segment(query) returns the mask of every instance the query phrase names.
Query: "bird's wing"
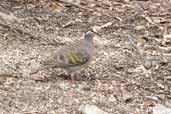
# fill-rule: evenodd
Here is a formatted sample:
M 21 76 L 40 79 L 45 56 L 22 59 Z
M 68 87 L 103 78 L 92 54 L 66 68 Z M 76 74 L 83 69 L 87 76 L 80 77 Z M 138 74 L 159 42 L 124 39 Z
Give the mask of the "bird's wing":
M 85 51 L 87 50 L 85 50 L 80 47 L 79 48 L 75 47 L 71 47 L 67 49 L 64 50 L 66 51 L 61 52 L 58 56 L 58 61 L 62 64 L 67 67 L 73 66 L 77 66 L 82 65 L 88 62 L 90 57 L 89 58 L 89 54 Z

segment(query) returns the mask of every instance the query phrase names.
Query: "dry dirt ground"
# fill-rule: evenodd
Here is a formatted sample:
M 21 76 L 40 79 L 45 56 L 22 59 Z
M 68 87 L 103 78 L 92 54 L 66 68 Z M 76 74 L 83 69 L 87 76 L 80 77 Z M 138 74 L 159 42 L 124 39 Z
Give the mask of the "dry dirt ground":
M 4 13 L 10 16 L 12 15 L 16 17 L 16 21 L 10 21 L 1 19 L 0 24 L 0 114 L 14 114 L 12 113 L 22 114 L 79 114 L 78 110 L 81 105 L 88 104 L 92 104 L 109 113 L 116 114 L 152 114 L 151 109 L 156 103 L 167 104 L 171 101 L 171 32 L 171 1 L 167 0 L 79 0 L 0 0 L 0 12 Z M 82 38 L 82 34 L 91 29 L 98 34 L 95 38 L 95 45 L 96 53 L 91 64 L 86 68 L 81 70 L 79 74 L 81 78 L 74 83 L 69 78 L 65 78 L 61 75 L 62 69 L 46 69 L 34 74 L 29 74 L 36 66 L 52 52 L 61 47 Z

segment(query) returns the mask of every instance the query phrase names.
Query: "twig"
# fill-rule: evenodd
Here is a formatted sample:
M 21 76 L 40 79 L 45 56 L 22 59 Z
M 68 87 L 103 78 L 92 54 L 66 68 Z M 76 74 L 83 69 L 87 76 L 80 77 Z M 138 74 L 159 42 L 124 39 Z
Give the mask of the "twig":
M 40 37 L 37 37 L 37 38 L 30 33 L 29 33 L 18 28 L 15 28 L 5 24 L 0 23 L 0 27 L 1 26 L 10 30 L 14 32 L 16 31 L 22 34 L 27 35 L 31 38 L 34 39 L 38 39 Z
M 17 23 L 21 20 L 16 17 L 12 15 L 8 15 L 2 12 L 0 12 L 0 23 L 4 23 L 9 24 L 14 23 L 18 22 Z
M 71 2 L 69 2 L 65 0 L 57 0 L 57 1 L 65 4 L 69 4 L 84 10 L 92 12 L 92 11 L 94 11 L 89 8 L 87 8 L 83 6 L 76 4 L 75 4 Z
M 10 74 L 0 74 L 0 77 L 3 77 L 6 78 L 4 77 L 9 78 L 19 78 L 17 76 Z

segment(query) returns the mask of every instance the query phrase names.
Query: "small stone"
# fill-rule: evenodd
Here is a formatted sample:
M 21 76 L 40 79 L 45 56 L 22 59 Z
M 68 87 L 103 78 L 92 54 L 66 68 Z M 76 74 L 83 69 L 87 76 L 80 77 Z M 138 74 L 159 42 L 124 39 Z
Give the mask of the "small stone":
M 106 112 L 105 112 L 97 107 L 98 106 L 87 104 L 86 105 L 82 105 L 79 109 L 79 111 L 83 114 L 110 114 Z
M 127 92 L 126 91 L 123 95 L 123 100 L 126 102 L 130 102 L 132 100 L 133 96 L 131 93 Z
M 142 30 L 146 27 L 140 25 L 138 27 L 137 25 L 134 29 L 138 31 Z

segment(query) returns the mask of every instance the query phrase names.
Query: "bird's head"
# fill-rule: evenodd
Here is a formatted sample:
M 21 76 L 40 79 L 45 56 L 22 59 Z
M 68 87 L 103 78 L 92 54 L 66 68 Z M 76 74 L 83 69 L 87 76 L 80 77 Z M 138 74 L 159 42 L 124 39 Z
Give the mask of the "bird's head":
M 84 39 L 88 41 L 92 41 L 93 43 L 93 39 L 95 35 L 92 31 L 89 31 L 84 34 Z

